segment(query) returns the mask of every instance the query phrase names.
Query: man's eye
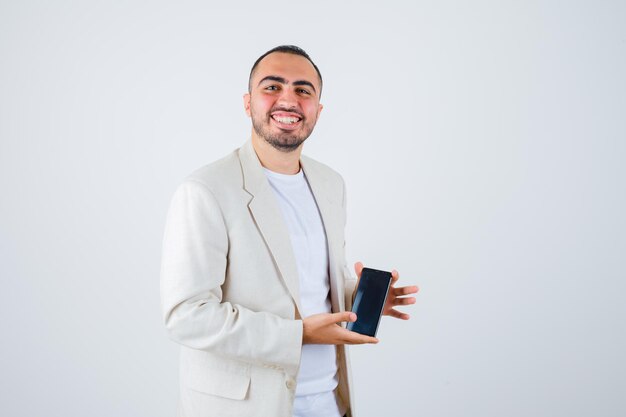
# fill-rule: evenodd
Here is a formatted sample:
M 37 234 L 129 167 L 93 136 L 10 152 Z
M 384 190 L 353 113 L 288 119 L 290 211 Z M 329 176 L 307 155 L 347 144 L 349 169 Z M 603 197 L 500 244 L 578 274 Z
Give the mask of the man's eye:
M 273 85 L 269 86 L 268 85 L 265 89 L 267 90 L 274 91 L 278 89 L 278 87 Z
M 298 92 L 304 94 L 310 95 L 310 92 L 308 90 L 304 89 L 299 89 Z

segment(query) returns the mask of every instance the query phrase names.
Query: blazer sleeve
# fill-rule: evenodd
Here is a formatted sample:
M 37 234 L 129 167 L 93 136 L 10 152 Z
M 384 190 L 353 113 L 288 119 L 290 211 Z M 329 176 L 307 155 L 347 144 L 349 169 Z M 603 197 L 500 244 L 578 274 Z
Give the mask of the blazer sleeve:
M 267 312 L 253 311 L 243 306 L 223 301 L 221 287 L 226 278 L 228 247 L 228 233 L 218 201 L 206 185 L 188 178 L 175 192 L 168 212 L 163 243 L 160 284 L 163 319 L 170 338 L 179 344 L 195 349 L 210 351 L 230 358 L 252 363 L 282 368 L 295 375 L 299 366 L 302 342 L 302 321 L 284 318 Z

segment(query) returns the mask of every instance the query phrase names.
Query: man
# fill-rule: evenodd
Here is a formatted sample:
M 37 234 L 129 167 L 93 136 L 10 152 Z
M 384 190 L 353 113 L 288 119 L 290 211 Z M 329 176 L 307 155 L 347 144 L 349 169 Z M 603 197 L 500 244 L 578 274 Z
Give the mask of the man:
M 342 177 L 326 166 L 301 155 L 303 143 L 310 135 L 321 112 L 322 77 L 317 67 L 303 50 L 294 46 L 279 46 L 261 56 L 251 70 L 248 93 L 244 95 L 245 111 L 252 120 L 252 138 L 240 148 L 224 158 L 200 169 L 187 178 L 176 191 L 169 210 L 164 238 L 161 277 L 161 295 L 165 323 L 171 338 L 181 345 L 179 416 L 192 417 L 223 416 L 332 416 L 355 415 L 350 397 L 348 361 L 344 344 L 377 343 L 377 339 L 349 331 L 340 324 L 357 319 L 350 311 L 356 281 L 346 268 L 344 251 L 345 191 Z M 417 286 L 395 288 L 399 273 L 393 270 L 393 281 L 383 314 L 407 320 L 409 316 L 394 310 L 394 306 L 415 303 L 415 298 L 406 296 L 417 292 Z M 356 263 L 356 273 L 359 277 L 363 265 Z

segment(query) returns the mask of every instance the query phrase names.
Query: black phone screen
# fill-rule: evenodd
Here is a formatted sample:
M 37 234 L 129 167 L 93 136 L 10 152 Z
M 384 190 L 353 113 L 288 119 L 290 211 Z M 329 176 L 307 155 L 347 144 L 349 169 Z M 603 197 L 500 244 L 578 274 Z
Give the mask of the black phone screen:
M 353 305 L 352 310 L 357 316 L 357 321 L 348 323 L 347 329 L 362 334 L 375 337 L 391 281 L 391 273 L 389 272 L 367 268 L 363 268 Z

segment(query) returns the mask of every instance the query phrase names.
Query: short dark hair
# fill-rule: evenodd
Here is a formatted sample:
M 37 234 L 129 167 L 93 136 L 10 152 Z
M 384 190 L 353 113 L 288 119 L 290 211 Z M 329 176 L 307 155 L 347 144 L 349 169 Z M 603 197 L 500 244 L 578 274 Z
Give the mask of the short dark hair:
M 252 67 L 250 72 L 249 79 L 248 92 L 251 92 L 251 80 L 256 68 L 262 59 L 268 55 L 276 52 L 285 53 L 302 56 L 308 60 L 312 64 L 316 71 L 319 78 L 320 84 L 320 91 L 322 84 L 322 77 L 320 72 L 316 64 L 312 60 L 308 54 L 301 48 L 297 46 L 293 45 L 280 45 L 266 52 L 257 59 Z

